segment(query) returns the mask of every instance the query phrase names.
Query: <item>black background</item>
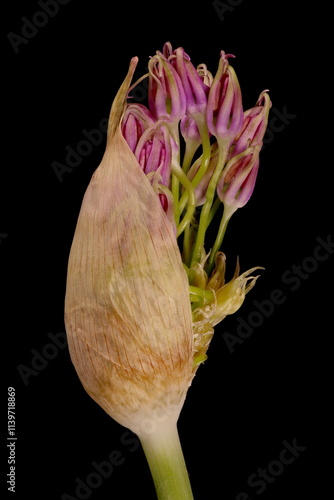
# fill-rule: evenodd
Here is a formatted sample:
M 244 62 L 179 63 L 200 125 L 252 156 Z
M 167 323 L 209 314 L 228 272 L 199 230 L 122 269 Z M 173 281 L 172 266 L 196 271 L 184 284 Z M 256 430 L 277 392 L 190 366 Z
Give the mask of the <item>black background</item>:
M 29 21 L 41 8 L 36 1 L 16 1 L 9 4 L 3 32 L 5 74 L 3 92 L 3 160 L 1 170 L 1 272 L 3 340 L 2 364 L 6 371 L 1 396 L 4 402 L 9 385 L 16 389 L 16 494 L 9 493 L 4 479 L 2 487 L 9 498 L 59 500 L 65 492 L 75 498 L 76 477 L 85 482 L 94 469 L 92 463 L 107 460 L 112 450 L 119 450 L 125 461 L 86 498 L 95 499 L 155 499 L 155 492 L 142 449 L 124 441 L 125 429 L 110 419 L 83 391 L 65 348 L 47 350 L 51 334 L 64 333 L 63 310 L 67 259 L 83 194 L 104 153 L 104 141 L 59 181 L 51 165 L 55 161 L 65 164 L 66 146 L 76 148 L 86 130 L 95 129 L 108 114 L 114 96 L 125 75 L 131 56 L 139 56 L 138 77 L 146 70 L 147 60 L 169 40 L 174 47 L 183 46 L 196 65 L 204 61 L 215 74 L 221 49 L 237 55 L 232 62 L 241 84 L 245 108 L 253 107 L 261 91 L 268 87 L 273 104 L 270 118 L 284 114 L 286 122 L 272 120 L 261 157 L 261 169 L 252 199 L 231 221 L 223 248 L 232 274 L 237 254 L 243 271 L 257 264 L 266 268 L 240 310 L 217 327 L 206 361 L 191 386 L 179 422 L 180 436 L 196 500 L 218 499 L 235 500 L 242 491 L 252 499 L 300 499 L 308 495 L 319 499 L 330 492 L 327 450 L 330 436 L 327 424 L 330 394 L 328 388 L 331 337 L 332 279 L 330 269 L 334 257 L 323 249 L 323 261 L 314 260 L 314 250 L 334 232 L 330 225 L 332 145 L 326 132 L 326 120 L 330 119 L 329 63 L 326 58 L 326 13 L 319 6 L 292 1 L 287 8 L 280 2 L 252 1 L 221 1 L 230 8 L 219 15 L 212 2 L 113 2 L 71 0 L 26 43 L 18 46 L 17 54 L 7 37 L 9 31 L 21 36 L 24 15 Z M 260 494 L 246 483 L 250 475 L 279 457 L 285 440 L 307 448 Z M 263 315 L 246 340 L 228 349 L 225 332 L 235 334 L 241 319 L 250 325 L 258 302 L 269 300 L 274 289 L 280 290 L 285 303 L 273 305 L 266 319 Z M 24 380 L 17 369 L 21 364 L 31 370 L 35 354 L 55 356 Z M 8 472 L 5 415 L 2 428 L 3 470 Z M 304 266 L 298 281 L 291 281 L 294 266 Z

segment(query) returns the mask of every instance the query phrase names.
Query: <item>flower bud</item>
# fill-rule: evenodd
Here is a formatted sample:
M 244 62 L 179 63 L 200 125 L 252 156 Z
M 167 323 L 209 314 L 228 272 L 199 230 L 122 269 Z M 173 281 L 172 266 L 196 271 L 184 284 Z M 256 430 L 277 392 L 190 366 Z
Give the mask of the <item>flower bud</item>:
M 180 122 L 180 131 L 183 138 L 186 144 L 186 146 L 190 147 L 195 150 L 199 147 L 202 142 L 199 131 L 198 127 L 194 119 L 189 116 L 185 115 Z
M 262 145 L 262 140 L 267 127 L 269 110 L 271 107 L 271 103 L 269 95 L 267 94 L 268 90 L 264 90 L 260 95 L 255 107 L 244 112 L 243 123 L 242 127 L 231 148 L 229 158 L 236 156 L 246 150 L 249 146 Z
M 207 96 L 209 88 L 204 82 L 196 69 L 191 62 L 189 55 L 185 53 L 184 48 L 180 47 L 175 50 L 170 58 L 170 62 L 176 70 L 181 79 L 182 84 L 185 92 L 187 106 L 186 113 L 193 118 L 205 112 L 207 104 Z
M 217 192 L 220 199 L 225 205 L 235 210 L 242 207 L 247 203 L 253 192 L 258 171 L 259 165 L 259 159 L 260 145 L 249 147 L 247 150 L 237 156 L 232 158 L 226 165 L 218 182 L 217 188 Z
M 202 63 L 197 66 L 197 72 L 206 87 L 211 87 L 213 80 L 213 76 L 211 72 L 207 70 L 207 66 L 203 63 Z
M 171 170 L 172 154 L 172 148 L 176 146 L 170 134 L 167 124 L 164 122 L 159 121 L 155 123 L 144 132 L 138 142 L 134 153 L 139 163 L 146 175 L 152 172 L 159 172 L 163 183 L 165 186 L 169 187 Z
M 151 58 L 148 65 L 149 73 L 148 100 L 150 110 L 156 119 L 163 117 L 168 117 L 172 123 L 176 124 L 185 115 L 186 107 L 186 97 L 181 80 L 177 72 L 170 62 L 166 59 L 162 53 L 159 52 Z
M 173 53 L 173 51 L 172 44 L 170 42 L 166 42 L 163 47 L 163 52 L 162 50 L 163 55 L 167 61 L 170 57 Z
M 242 99 L 240 87 L 237 77 L 234 70 L 229 64 L 228 59 L 231 55 L 226 55 L 224 51 L 221 51 L 221 55 L 217 72 L 210 88 L 208 99 L 208 104 L 206 114 L 207 123 L 209 131 L 223 144 L 225 148 L 229 148 L 234 138 L 239 132 L 242 125 L 243 118 Z
M 162 208 L 151 184 L 122 135 L 120 124 L 126 105 L 126 96 L 137 61 L 135 57 L 131 62 L 129 72 L 114 101 L 110 115 L 106 150 L 101 163 L 93 175 L 84 197 L 78 219 L 69 258 L 65 302 L 65 322 L 71 358 L 82 384 L 90 396 L 115 420 L 141 436 L 147 427 L 156 425 L 152 416 L 159 408 L 159 418 L 166 416 L 176 422 L 192 377 L 193 353 L 193 333 L 188 281 L 172 226 Z
M 130 148 L 133 153 L 136 148 L 138 142 L 140 138 L 143 134 L 145 130 L 154 124 L 154 119 L 152 115 L 148 109 L 144 105 L 131 103 L 127 107 L 124 114 L 121 125 L 122 133 Z

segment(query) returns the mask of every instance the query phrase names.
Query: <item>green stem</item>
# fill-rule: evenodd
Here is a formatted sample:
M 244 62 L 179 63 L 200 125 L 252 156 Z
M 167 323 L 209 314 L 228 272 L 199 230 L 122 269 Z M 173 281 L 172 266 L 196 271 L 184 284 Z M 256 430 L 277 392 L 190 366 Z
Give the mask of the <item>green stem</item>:
M 199 128 L 203 151 L 201 164 L 192 181 L 194 188 L 198 185 L 201 180 L 206 172 L 211 158 L 211 146 L 208 128 L 205 122 L 197 124 Z
M 167 421 L 161 424 L 152 433 L 139 436 L 142 446 L 148 462 L 153 479 L 157 495 L 158 500 L 193 500 L 193 495 L 179 438 L 176 423 Z
M 173 197 L 174 203 L 174 212 L 175 222 L 176 226 L 178 226 L 180 218 L 179 199 L 179 180 L 173 172 L 172 175 L 172 189 L 171 189 Z
M 205 122 L 200 122 L 199 120 L 198 125 L 202 142 L 202 146 L 203 150 L 201 164 L 199 168 L 191 182 L 194 189 L 195 189 L 203 177 L 206 172 L 210 162 L 211 156 L 211 147 L 209 134 L 207 126 Z M 180 212 L 182 212 L 187 202 L 188 193 L 185 191 L 181 197 L 179 202 Z
M 191 222 L 195 208 L 195 199 L 194 190 L 191 182 L 181 168 L 178 163 L 173 162 L 171 167 L 173 176 L 173 178 L 177 179 L 179 183 L 181 183 L 185 189 L 188 195 L 188 204 L 187 208 L 186 213 L 180 223 L 180 210 L 176 211 L 178 215 L 177 219 L 174 219 L 178 222 L 177 229 L 177 237 L 180 236 L 187 226 Z M 175 204 L 175 197 L 174 202 Z
M 210 225 L 221 204 L 221 201 L 218 196 L 217 196 L 214 202 L 210 211 L 210 214 L 208 220 L 208 226 Z
M 214 266 L 216 253 L 218 252 L 221 246 L 226 230 L 229 221 L 236 209 L 231 207 L 225 206 L 223 214 L 220 224 L 216 238 L 209 257 L 206 270 L 209 277 L 211 273 Z
M 174 202 L 174 212 L 175 222 L 176 226 L 178 226 L 180 218 L 182 211 L 179 206 L 180 188 L 180 184 L 178 176 L 174 175 L 176 173 L 172 172 L 171 179 L 171 191 L 173 196 Z M 170 133 L 177 146 L 177 151 L 178 151 L 176 160 L 179 164 L 180 160 L 180 140 L 178 130 L 178 125 L 174 123 L 169 128 Z
M 226 161 L 227 153 L 228 152 L 226 147 L 224 147 L 224 143 L 221 144 L 219 144 L 219 153 L 217 165 L 209 183 L 206 194 L 206 200 L 202 208 L 200 217 L 199 224 L 196 241 L 194 245 L 191 266 L 200 261 L 202 249 L 204 245 L 206 231 L 210 220 L 211 223 L 210 214 L 215 194 L 216 186 Z
M 190 261 L 189 263 L 190 257 L 190 250 L 191 252 L 190 243 L 191 233 L 190 224 L 188 224 L 185 228 L 184 232 L 183 243 L 183 251 L 182 253 L 183 261 L 188 267 L 190 263 Z
M 182 168 L 186 175 L 191 165 L 194 155 L 197 150 L 199 146 L 197 142 L 193 141 L 187 141 L 183 160 L 182 164 Z

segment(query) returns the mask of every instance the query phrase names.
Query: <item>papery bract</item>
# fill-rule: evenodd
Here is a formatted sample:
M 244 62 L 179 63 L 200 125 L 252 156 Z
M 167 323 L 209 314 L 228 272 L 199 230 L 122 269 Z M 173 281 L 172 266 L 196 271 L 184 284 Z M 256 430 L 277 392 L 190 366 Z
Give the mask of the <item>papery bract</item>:
M 114 101 L 110 117 L 106 150 L 100 165 L 94 173 L 83 200 L 69 258 L 65 305 L 65 321 L 71 358 L 84 387 L 93 399 L 115 420 L 140 435 L 148 429 L 156 410 L 176 421 L 191 381 L 193 358 L 193 334 L 188 282 L 172 227 L 150 183 L 122 135 L 120 128 L 121 117 L 124 111 L 126 94 L 137 60 L 133 59 L 127 77 Z

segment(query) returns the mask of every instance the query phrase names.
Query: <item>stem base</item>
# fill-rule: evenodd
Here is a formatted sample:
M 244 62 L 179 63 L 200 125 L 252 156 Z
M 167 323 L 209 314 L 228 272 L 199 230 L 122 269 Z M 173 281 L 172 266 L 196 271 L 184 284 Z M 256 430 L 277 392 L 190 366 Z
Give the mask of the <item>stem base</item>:
M 166 422 L 158 426 L 154 432 L 140 436 L 139 437 L 150 468 L 157 494 L 158 500 L 193 500 L 193 495 L 180 442 L 177 427 L 175 422 Z

